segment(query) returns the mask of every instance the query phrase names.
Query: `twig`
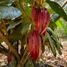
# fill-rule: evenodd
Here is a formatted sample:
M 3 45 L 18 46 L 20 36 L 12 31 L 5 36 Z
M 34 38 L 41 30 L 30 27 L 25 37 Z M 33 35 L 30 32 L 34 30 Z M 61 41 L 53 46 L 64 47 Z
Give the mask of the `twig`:
M 25 59 L 25 55 L 27 54 L 27 47 L 26 49 L 18 65 L 18 67 L 20 67 L 21 64 L 23 67 L 28 58 L 29 54 L 28 54 Z

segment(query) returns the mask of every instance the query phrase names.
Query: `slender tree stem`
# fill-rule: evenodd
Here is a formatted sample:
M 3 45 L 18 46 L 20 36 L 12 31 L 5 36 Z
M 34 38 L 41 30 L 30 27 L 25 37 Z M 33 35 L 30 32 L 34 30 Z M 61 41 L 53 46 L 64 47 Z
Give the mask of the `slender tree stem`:
M 21 66 L 23 67 L 29 56 L 29 54 L 27 54 L 27 48 L 26 48 L 24 53 L 18 65 L 18 67 L 22 67 Z M 26 56 L 26 57 L 25 58 L 25 56 Z

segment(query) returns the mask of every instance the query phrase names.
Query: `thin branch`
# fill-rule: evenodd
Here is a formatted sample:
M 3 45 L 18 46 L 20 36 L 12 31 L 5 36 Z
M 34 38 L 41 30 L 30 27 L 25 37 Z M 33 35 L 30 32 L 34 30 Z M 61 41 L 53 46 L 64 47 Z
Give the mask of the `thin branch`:
M 29 55 L 27 55 L 24 60 L 23 60 L 19 63 L 17 67 L 22 67 L 20 66 L 24 67 L 24 65 L 28 59 L 29 57 Z
M 27 47 L 18 65 L 18 67 L 20 67 L 20 65 L 24 66 L 25 62 L 26 62 L 29 56 L 29 54 L 27 54 Z M 27 54 L 27 55 L 26 54 Z M 26 56 L 26 57 L 25 57 Z
M 67 4 L 67 0 L 63 5 L 62 8 Z

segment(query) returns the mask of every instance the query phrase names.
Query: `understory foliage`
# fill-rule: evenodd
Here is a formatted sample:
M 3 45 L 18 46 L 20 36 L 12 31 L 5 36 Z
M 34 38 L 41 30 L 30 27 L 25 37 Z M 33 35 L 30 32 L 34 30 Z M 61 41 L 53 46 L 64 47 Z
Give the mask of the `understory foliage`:
M 53 1 L 49 0 L 0 0 L 0 53 L 2 53 L 7 56 L 7 63 L 8 61 L 7 66 L 10 67 L 35 67 L 35 63 L 38 63 L 42 58 L 42 54 L 43 54 L 45 50 L 45 46 L 49 47 L 48 48 L 56 58 L 57 54 L 57 53 L 61 55 L 62 54 L 61 50 L 63 47 L 60 42 L 59 39 L 59 37 L 55 34 L 54 30 L 60 25 L 57 24 L 61 24 L 60 19 L 61 18 L 65 20 L 66 22 L 67 20 L 67 15 L 63 8 L 64 8 L 64 5 L 65 6 L 67 2 L 64 3 L 63 6 L 60 6 L 59 4 Z M 7 49 L 4 45 L 3 47 L 3 43 L 7 45 L 8 47 Z M 67 28 L 63 28 L 65 29 Z M 67 30 L 64 30 L 66 31 L 67 31 Z

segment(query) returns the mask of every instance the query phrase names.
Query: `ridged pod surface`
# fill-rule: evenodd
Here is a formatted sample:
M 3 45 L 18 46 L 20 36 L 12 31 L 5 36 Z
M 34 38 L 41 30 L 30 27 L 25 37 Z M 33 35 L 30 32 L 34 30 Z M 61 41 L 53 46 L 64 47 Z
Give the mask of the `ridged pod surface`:
M 42 51 L 41 48 L 42 46 L 41 39 L 38 32 L 34 30 L 35 31 L 31 32 L 30 36 L 28 38 L 28 50 L 33 61 L 34 60 L 35 61 L 39 59 L 41 55 Z
M 37 9 L 35 5 L 33 5 L 32 10 L 32 21 L 35 22 L 35 26 L 36 30 L 40 33 L 45 34 L 45 32 L 49 24 L 50 20 L 50 15 L 46 8 L 40 8 L 38 7 Z

